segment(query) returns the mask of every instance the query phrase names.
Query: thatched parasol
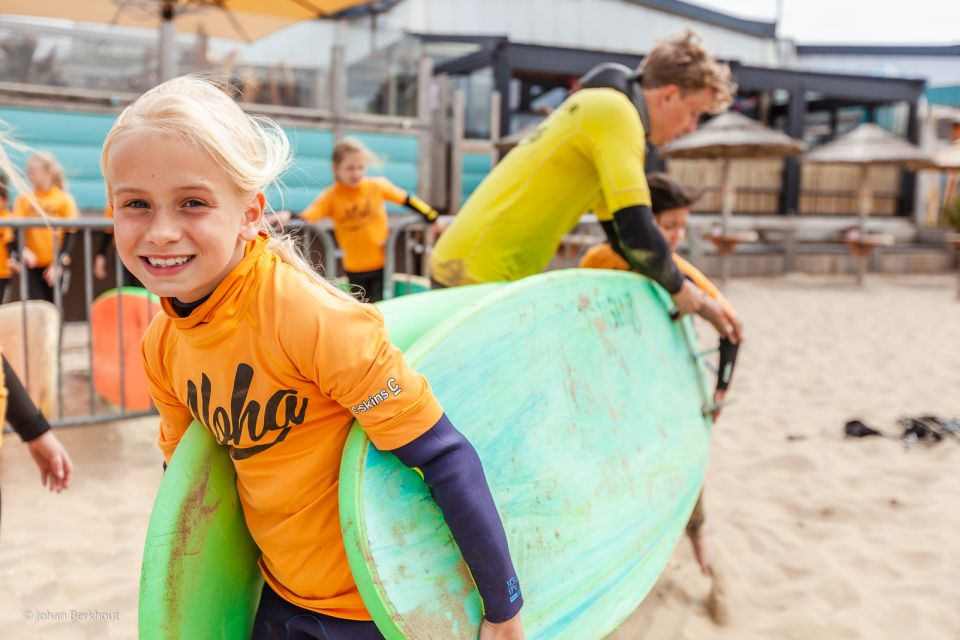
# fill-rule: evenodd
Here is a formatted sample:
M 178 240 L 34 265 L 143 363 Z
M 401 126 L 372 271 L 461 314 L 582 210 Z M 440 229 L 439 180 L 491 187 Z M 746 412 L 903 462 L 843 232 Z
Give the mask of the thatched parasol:
M 697 130 L 674 141 L 661 149 L 661 155 L 666 158 L 701 159 L 725 159 L 779 157 L 801 154 L 807 148 L 803 143 L 783 133 L 767 127 L 761 123 L 737 112 L 726 112 L 714 118 Z
M 721 255 L 721 280 L 726 282 L 728 267 L 725 256 L 733 253 L 738 243 L 755 240 L 757 234 L 731 235 L 729 231 L 735 195 L 730 173 L 732 161 L 739 159 L 755 159 L 798 155 L 806 149 L 805 144 L 781 132 L 772 129 L 738 112 L 727 112 L 714 118 L 697 130 L 672 142 L 660 150 L 661 156 L 670 159 L 718 159 L 723 161 L 721 181 L 722 220 L 720 233 L 710 236 Z
M 816 148 L 804 155 L 803 161 L 811 163 L 859 165 L 861 169 L 858 197 L 859 203 L 860 229 L 855 243 L 860 251 L 855 250 L 858 260 L 858 282 L 862 283 L 870 250 L 886 242 L 876 242 L 867 234 L 866 225 L 872 205 L 872 196 L 868 179 L 868 168 L 875 165 L 896 166 L 914 170 L 936 166 L 933 158 L 918 147 L 872 123 L 866 123 L 841 136 L 835 140 Z
M 868 123 L 860 125 L 851 131 L 830 142 L 813 149 L 802 158 L 804 162 L 827 164 L 886 165 L 896 165 L 908 169 L 919 169 L 933 166 L 934 162 L 930 156 L 915 145 L 900 137 L 890 133 L 875 124 Z
M 960 140 L 959 140 L 946 147 L 937 150 L 934 154 L 934 161 L 937 168 L 945 170 L 956 170 L 960 169 Z

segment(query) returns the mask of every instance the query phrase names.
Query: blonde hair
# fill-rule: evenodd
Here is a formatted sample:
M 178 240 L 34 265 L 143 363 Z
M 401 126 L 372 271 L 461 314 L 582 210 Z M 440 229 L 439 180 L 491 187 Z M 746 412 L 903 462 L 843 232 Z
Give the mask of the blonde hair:
M 382 164 L 382 160 L 359 140 L 351 137 L 345 137 L 336 142 L 333 149 L 332 157 L 332 161 L 334 168 L 338 167 L 344 160 L 346 156 L 352 153 L 357 153 L 361 154 L 367 164 L 375 166 Z
M 730 69 L 727 64 L 717 62 L 703 47 L 699 36 L 690 29 L 681 35 L 659 41 L 639 65 L 637 71 L 642 87 L 646 89 L 654 89 L 669 85 L 677 85 L 684 95 L 704 89 L 711 89 L 714 94 L 714 102 L 711 112 L 716 113 L 724 111 L 732 101 L 738 86 L 732 81 Z
M 289 141 L 280 126 L 268 118 L 245 113 L 227 92 L 229 85 L 197 76 L 182 76 L 163 83 L 145 93 L 122 112 L 105 139 L 101 156 L 101 167 L 110 193 L 109 175 L 107 171 L 111 150 L 118 140 L 132 134 L 149 132 L 180 139 L 197 147 L 207 154 L 225 171 L 243 199 L 252 198 L 274 184 L 279 184 L 279 177 L 290 165 L 291 151 Z M 339 296 L 353 299 L 323 277 L 304 256 L 298 242 L 289 234 L 277 234 L 264 218 L 260 228 L 271 237 L 266 248 L 315 283 L 324 286 Z
M 67 190 L 67 183 L 64 170 L 62 166 L 52 153 L 44 151 L 37 151 L 30 155 L 27 162 L 29 163 L 34 162 L 38 163 L 50 174 L 52 184 L 63 190 Z

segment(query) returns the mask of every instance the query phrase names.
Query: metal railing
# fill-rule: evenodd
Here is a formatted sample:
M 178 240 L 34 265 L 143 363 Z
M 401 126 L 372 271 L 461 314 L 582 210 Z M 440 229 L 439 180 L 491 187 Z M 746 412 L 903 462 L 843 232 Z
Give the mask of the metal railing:
M 130 410 L 124 382 L 131 363 L 124 357 L 124 300 L 131 297 L 122 293 L 125 282 L 124 271 L 118 255 L 113 251 L 114 276 L 110 283 L 117 291 L 117 332 L 119 383 L 119 406 L 111 407 L 99 397 L 94 381 L 95 360 L 93 331 L 90 324 L 93 305 L 98 293 L 105 288 L 95 282 L 93 266 L 100 234 L 112 228 L 112 220 L 98 217 L 83 217 L 76 219 L 47 221 L 37 218 L 4 218 L 0 225 L 13 230 L 18 255 L 23 256 L 26 229 L 48 228 L 56 232 L 71 232 L 75 234 L 70 271 L 80 278 L 60 275 L 53 286 L 53 301 L 60 318 L 57 351 L 56 415 L 47 416 L 52 425 L 59 427 L 146 416 L 156 412 L 152 410 Z M 426 223 L 417 215 L 396 215 L 389 218 L 389 236 L 385 247 L 384 298 L 394 296 L 393 280 L 398 267 L 408 274 L 426 276 L 431 240 Z M 340 265 L 341 252 L 335 243 L 332 224 L 327 220 L 312 225 L 295 219 L 284 226 L 285 230 L 300 237 L 308 259 L 322 267 L 324 276 L 334 280 L 342 276 Z M 84 352 L 84 368 L 66 372 L 64 365 L 64 332 L 69 324 L 74 341 L 81 334 L 76 328 L 86 324 L 83 340 L 70 346 Z M 22 305 L 23 372 L 25 387 L 30 388 L 31 373 L 28 333 L 37 329 L 30 326 L 26 305 Z M 84 391 L 73 393 L 65 404 L 66 377 L 77 374 L 86 378 Z M 12 276 L 18 283 L 19 300 L 26 300 L 29 289 L 27 269 L 21 266 L 19 273 Z M 53 263 L 60 264 L 61 250 L 58 246 Z M 148 314 L 152 316 L 153 311 L 148 297 Z M 14 290 L 8 287 L 7 299 L 11 298 Z M 313 249 L 319 243 L 319 257 Z

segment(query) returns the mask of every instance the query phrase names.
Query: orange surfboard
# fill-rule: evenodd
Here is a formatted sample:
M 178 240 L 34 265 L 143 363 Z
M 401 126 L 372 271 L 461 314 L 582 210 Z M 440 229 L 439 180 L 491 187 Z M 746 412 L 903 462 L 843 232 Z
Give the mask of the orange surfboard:
M 94 301 L 91 307 L 90 327 L 92 340 L 94 387 L 99 395 L 112 405 L 127 411 L 147 411 L 152 405 L 148 390 L 140 348 L 140 342 L 153 316 L 161 310 L 159 300 L 144 288 L 124 287 L 105 292 Z

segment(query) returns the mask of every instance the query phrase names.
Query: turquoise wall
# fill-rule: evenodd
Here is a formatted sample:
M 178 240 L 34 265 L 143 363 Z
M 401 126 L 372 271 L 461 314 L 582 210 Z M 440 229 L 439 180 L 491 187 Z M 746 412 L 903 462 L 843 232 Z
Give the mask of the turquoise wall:
M 65 168 L 69 190 L 82 210 L 101 210 L 105 203 L 104 184 L 99 165 L 100 147 L 115 118 L 113 114 L 97 114 L 15 107 L 0 107 L 0 119 L 6 123 L 14 137 L 34 149 L 52 152 Z M 276 209 L 284 208 L 299 211 L 309 204 L 318 193 L 333 182 L 330 160 L 333 146 L 332 131 L 300 127 L 284 127 L 294 149 L 294 163 L 282 179 L 283 189 L 269 192 L 269 200 Z M 419 142 L 417 135 L 347 132 L 362 141 L 384 161 L 382 166 L 369 168 L 370 175 L 383 175 L 400 187 L 411 192 L 417 189 Z M 22 166 L 26 153 L 16 151 L 12 154 L 15 161 Z
M 490 154 L 482 153 L 465 153 L 463 157 L 463 170 L 461 178 L 461 205 L 469 197 L 490 171 L 493 166 L 492 160 Z

